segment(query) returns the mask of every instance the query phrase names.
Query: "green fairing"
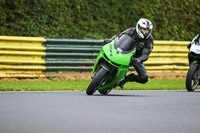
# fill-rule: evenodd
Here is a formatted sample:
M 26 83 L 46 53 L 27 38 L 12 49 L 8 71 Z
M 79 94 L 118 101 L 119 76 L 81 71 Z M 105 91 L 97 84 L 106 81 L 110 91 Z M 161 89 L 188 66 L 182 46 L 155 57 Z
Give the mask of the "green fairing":
M 132 52 L 125 54 L 123 54 L 117 51 L 114 47 L 114 43 L 116 39 L 111 42 L 103 46 L 103 47 L 99 53 L 99 55 L 97 56 L 95 64 L 94 63 L 93 73 L 93 75 L 98 65 L 99 60 L 102 58 L 103 58 L 108 62 L 117 68 L 117 73 L 113 80 L 110 82 L 106 83 L 106 84 L 99 87 L 98 90 L 107 90 L 111 89 L 118 83 L 124 79 L 127 72 L 129 68 L 130 60 L 131 56 L 135 54 L 136 51 L 135 50 Z M 104 56 L 104 52 L 109 59 L 109 60 L 105 57 Z M 122 66 L 116 66 L 113 62 L 120 65 Z
M 97 67 L 99 60 L 99 59 L 103 58 L 103 52 L 104 54 L 103 49 L 101 49 L 96 59 L 93 69 L 92 73 L 93 75 Z
M 112 61 L 118 64 L 126 66 L 129 66 L 130 62 L 130 57 L 134 54 L 135 50 L 132 54 L 132 52 L 127 54 L 123 54 L 117 51 L 114 47 L 114 42 L 116 41 L 112 41 L 112 42 L 104 46 L 103 49 L 107 57 Z M 110 50 L 110 47 L 112 47 L 112 50 Z

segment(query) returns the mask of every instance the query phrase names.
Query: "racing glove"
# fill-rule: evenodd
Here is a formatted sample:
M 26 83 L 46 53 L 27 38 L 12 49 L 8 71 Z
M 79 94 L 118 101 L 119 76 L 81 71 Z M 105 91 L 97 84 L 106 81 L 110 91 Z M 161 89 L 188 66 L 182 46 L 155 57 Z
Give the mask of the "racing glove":
M 141 59 L 136 58 L 135 59 L 132 55 L 131 60 L 131 62 L 134 64 L 142 62 L 139 60 Z

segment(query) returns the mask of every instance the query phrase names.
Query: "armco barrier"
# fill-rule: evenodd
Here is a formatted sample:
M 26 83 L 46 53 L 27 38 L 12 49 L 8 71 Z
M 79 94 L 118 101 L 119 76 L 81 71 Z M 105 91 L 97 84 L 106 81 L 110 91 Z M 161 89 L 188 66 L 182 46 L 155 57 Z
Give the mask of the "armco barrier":
M 189 41 L 154 41 L 154 48 L 151 54 L 150 55 L 149 59 L 145 64 L 147 71 L 160 72 L 185 72 L 187 71 L 189 67 L 188 58 L 188 54 L 189 50 L 187 48 L 187 43 L 188 45 Z
M 67 39 L 47 39 L 46 45 L 47 53 L 45 60 L 47 65 L 46 70 L 48 72 L 57 72 L 62 71 L 60 72 L 69 71 L 91 71 L 97 55 L 102 47 L 102 41 L 104 40 L 89 40 Z M 190 42 L 182 41 L 155 41 L 154 43 L 154 47 L 153 51 L 150 55 L 149 59 L 145 64 L 147 71 L 156 72 L 161 72 L 165 71 L 172 72 L 176 71 L 177 72 L 183 72 L 187 71 L 188 67 L 187 55 L 188 51 L 187 47 L 185 46 Z
M 46 63 L 46 71 L 49 72 L 78 71 L 91 71 L 98 53 L 102 47 L 102 40 L 90 40 L 70 39 L 47 39 L 47 41 L 45 45 L 46 47 L 46 59 L 45 57 Z
M 31 77 L 46 76 L 41 72 L 46 69 L 46 65 L 45 60 L 41 57 L 45 57 L 46 53 L 45 50 L 47 49 L 41 44 L 47 41 L 42 37 L 24 37 L 4 36 L 0 36 L 0 77 L 25 77 L 23 78 Z
M 102 40 L 76 39 L 55 39 L 39 37 L 20 37 L 4 36 L 0 36 L 0 77 L 34 77 L 43 76 L 47 73 L 52 72 L 74 72 L 87 71 L 91 72 L 97 55 L 102 47 Z M 154 41 L 154 47 L 153 51 L 150 55 L 149 60 L 145 64 L 146 68 L 148 72 L 186 72 L 188 69 L 188 63 L 187 56 L 188 50 L 185 46 L 190 42 L 182 41 Z

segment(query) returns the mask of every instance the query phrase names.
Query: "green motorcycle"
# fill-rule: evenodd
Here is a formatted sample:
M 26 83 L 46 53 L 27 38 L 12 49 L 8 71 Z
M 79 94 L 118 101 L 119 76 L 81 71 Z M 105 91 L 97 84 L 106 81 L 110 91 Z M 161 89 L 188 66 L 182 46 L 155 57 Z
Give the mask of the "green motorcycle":
M 120 37 L 118 37 L 113 40 L 109 43 L 103 46 L 99 53 L 99 54 L 96 59 L 92 73 L 92 80 L 88 87 L 86 91 L 87 95 L 92 95 L 98 90 L 100 94 L 106 95 L 123 80 L 124 80 L 126 74 L 129 68 L 130 61 L 130 57 L 134 55 L 136 51 L 136 47 L 133 45 L 131 45 L 133 41 L 133 39 L 129 36 L 124 34 Z

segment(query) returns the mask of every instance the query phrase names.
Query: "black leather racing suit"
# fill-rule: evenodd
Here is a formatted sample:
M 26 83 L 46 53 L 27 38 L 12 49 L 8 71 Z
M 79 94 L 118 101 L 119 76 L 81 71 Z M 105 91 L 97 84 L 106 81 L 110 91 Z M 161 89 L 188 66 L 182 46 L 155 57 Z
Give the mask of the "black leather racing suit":
M 137 82 L 145 84 L 148 80 L 148 75 L 146 71 L 145 67 L 143 63 L 144 62 L 148 60 L 149 55 L 152 51 L 153 47 L 153 39 L 152 34 L 149 38 L 145 39 L 141 39 L 139 38 L 135 28 L 130 28 L 126 30 L 119 35 L 118 36 L 125 34 L 129 35 L 133 40 L 133 44 L 131 45 L 136 45 L 136 52 L 131 59 L 132 64 L 137 72 L 138 74 L 139 75 L 132 74 L 134 73 L 127 75 L 124 81 L 122 81 L 123 83 L 136 81 Z M 115 38 L 113 36 L 111 40 L 110 38 L 110 41 Z

